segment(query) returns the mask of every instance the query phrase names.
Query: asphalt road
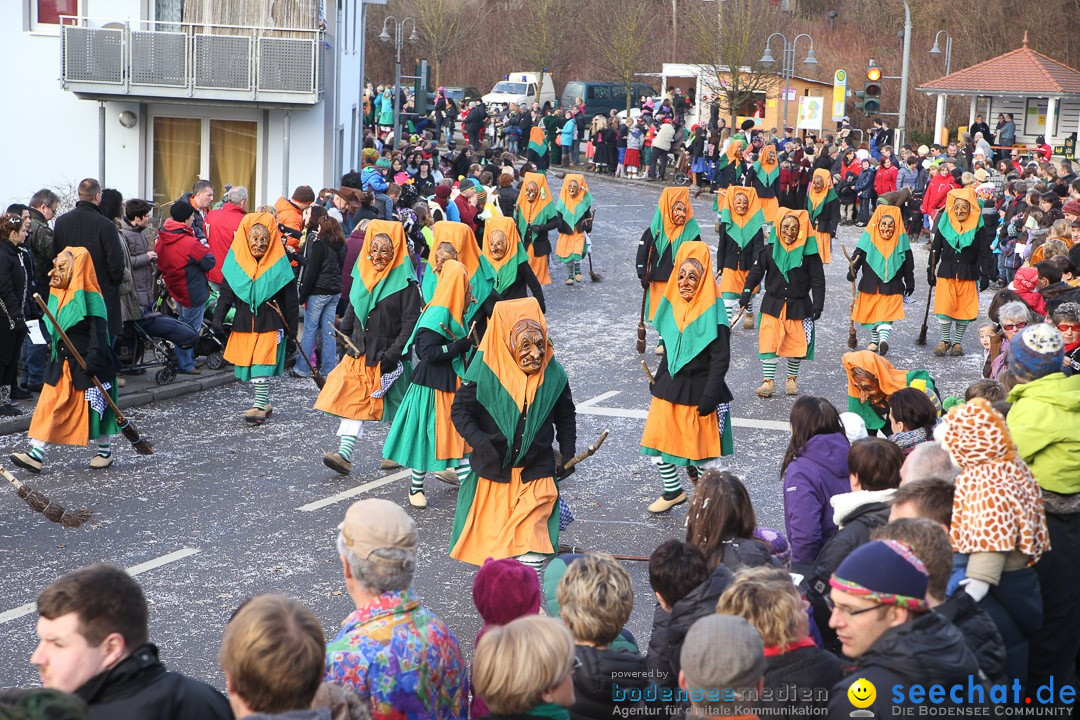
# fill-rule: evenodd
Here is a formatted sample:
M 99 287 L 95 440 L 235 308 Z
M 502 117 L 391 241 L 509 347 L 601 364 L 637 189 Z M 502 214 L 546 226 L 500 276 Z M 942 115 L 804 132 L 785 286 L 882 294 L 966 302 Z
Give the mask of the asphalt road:
M 92 449 L 52 448 L 43 475 L 26 479 L 62 504 L 94 508 L 98 524 L 71 531 L 47 522 L 6 490 L 0 503 L 0 687 L 36 685 L 38 676 L 27 660 L 36 642 L 33 602 L 41 588 L 66 573 L 90 563 L 107 562 L 135 570 L 151 602 L 151 636 L 167 665 L 223 688 L 217 657 L 224 624 L 234 608 L 253 593 L 283 593 L 303 601 L 320 617 L 329 638 L 352 609 L 333 544 L 337 525 L 354 497 L 385 497 L 408 507 L 406 474 L 378 470 L 385 427 L 369 425 L 357 448 L 352 476 L 343 479 L 322 466 L 321 453 L 336 448 L 335 421 L 311 409 L 317 391 L 310 381 L 284 378 L 273 381 L 274 417 L 258 429 L 244 424 L 239 414 L 250 405 L 250 387 L 236 384 L 136 409 L 133 420 L 157 445 L 153 457 L 136 456 L 118 436 L 116 464 L 105 472 L 87 469 Z M 595 266 L 604 281 L 565 288 L 562 266 L 551 268 L 555 284 L 548 288 L 549 327 L 559 360 L 566 366 L 578 411 L 578 436 L 581 449 L 607 427 L 612 432 L 603 449 L 562 486 L 577 519 L 562 540 L 589 549 L 647 556 L 660 542 L 683 534 L 686 505 L 657 518 L 644 510 L 662 489 L 657 471 L 637 453 L 649 391 L 634 348 L 641 295 L 632 260 L 641 232 L 650 222 L 660 190 L 656 185 L 589 178 L 598 214 L 593 238 Z M 722 463 L 747 483 L 762 526 L 784 528 L 778 468 L 788 441 L 786 425 L 792 398 L 758 399 L 752 392 L 761 380 L 755 332 L 736 329 L 732 341 L 732 363 L 727 380 L 735 395 L 735 454 Z M 456 490 L 429 477 L 427 510 L 410 510 L 419 524 L 421 548 L 415 587 L 420 597 L 447 621 L 469 656 L 480 624 L 470 596 L 475 569 L 452 560 L 446 555 Z M 844 281 L 845 265 L 837 243 L 832 266 L 826 268 L 828 287 L 825 314 L 817 329 L 817 360 L 802 365 L 801 392 L 823 395 L 844 410 L 847 393 L 839 357 L 846 351 L 849 284 Z M 889 359 L 900 368 L 927 367 L 947 394 L 959 394 L 980 373 L 976 332 L 968 332 L 965 358 L 933 358 L 934 327 L 927 347 L 914 346 L 927 291 L 922 284 L 892 335 Z M 638 600 L 629 627 L 644 648 L 650 632 L 652 601 L 645 563 L 629 562 Z M 706 241 L 714 245 L 712 197 L 705 194 L 693 204 Z M 25 436 L 0 436 L 0 457 L 26 446 Z M 852 248 L 860 231 L 842 227 L 839 239 Z M 645 360 L 655 369 L 653 330 Z M 916 267 L 925 267 L 927 252 L 916 248 Z

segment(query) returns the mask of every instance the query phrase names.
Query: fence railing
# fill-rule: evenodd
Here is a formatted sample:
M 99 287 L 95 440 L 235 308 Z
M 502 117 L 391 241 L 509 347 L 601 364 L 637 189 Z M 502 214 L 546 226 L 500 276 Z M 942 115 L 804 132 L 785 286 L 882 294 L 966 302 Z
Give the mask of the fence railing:
M 82 17 L 63 17 L 61 34 L 63 83 L 66 90 L 97 95 L 119 95 L 300 104 L 313 104 L 322 100 L 324 33 L 316 30 L 124 20 L 119 21 Z

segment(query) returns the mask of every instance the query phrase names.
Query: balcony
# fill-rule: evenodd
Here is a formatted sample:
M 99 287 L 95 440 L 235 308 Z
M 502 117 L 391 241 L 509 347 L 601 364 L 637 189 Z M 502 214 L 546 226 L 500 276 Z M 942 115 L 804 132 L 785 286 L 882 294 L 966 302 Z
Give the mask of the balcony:
M 113 21 L 79 17 L 64 17 L 61 35 L 63 87 L 81 98 L 100 100 L 160 101 L 167 100 L 204 104 L 257 103 L 264 106 L 293 107 L 310 106 L 322 101 L 324 89 L 324 35 L 322 30 L 139 21 Z

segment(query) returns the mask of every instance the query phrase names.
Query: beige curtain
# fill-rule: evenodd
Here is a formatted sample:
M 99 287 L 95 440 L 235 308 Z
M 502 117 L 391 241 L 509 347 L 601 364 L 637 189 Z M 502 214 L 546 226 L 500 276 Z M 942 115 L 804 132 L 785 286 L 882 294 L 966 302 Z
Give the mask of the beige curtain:
M 185 193 L 190 191 L 199 174 L 201 158 L 201 120 L 197 118 L 181 118 L 155 117 L 153 124 L 153 184 L 154 202 L 161 205 L 173 202 Z
M 251 26 L 272 28 L 279 27 L 283 28 L 316 29 L 319 16 L 319 0 L 186 0 L 183 9 L 183 21 L 200 25 L 228 25 Z M 273 36 L 286 36 L 289 34 L 274 32 Z M 224 34 L 230 34 L 220 30 Z
M 215 189 L 215 195 L 219 198 L 223 195 L 225 184 L 247 187 L 249 199 L 248 211 L 256 205 L 257 192 L 256 181 L 257 122 L 239 121 L 210 120 L 210 179 Z

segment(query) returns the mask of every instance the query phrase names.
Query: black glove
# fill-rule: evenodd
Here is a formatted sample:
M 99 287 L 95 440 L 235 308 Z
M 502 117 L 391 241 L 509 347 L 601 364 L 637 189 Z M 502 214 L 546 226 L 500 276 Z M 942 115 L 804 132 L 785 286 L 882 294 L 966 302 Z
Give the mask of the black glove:
M 472 345 L 472 340 L 470 335 L 455 341 L 452 345 L 454 352 L 458 354 L 464 354 Z
M 740 307 L 745 309 L 749 307 L 751 300 L 751 293 L 744 291 L 740 297 L 738 303 Z
M 817 322 L 820 318 L 822 314 L 822 310 L 820 309 L 815 309 L 812 314 L 812 320 Z
M 211 323 L 211 329 L 215 335 L 224 335 L 224 329 L 222 323 L 216 320 Z
M 639 278 L 639 279 L 642 289 L 648 289 L 649 287 L 649 283 L 647 279 L 643 276 Z
M 104 355 L 100 350 L 92 350 L 85 356 L 86 368 L 86 373 L 99 377 L 105 374 L 108 369 L 108 364 Z
M 934 272 L 933 268 L 929 268 L 927 272 L 927 282 L 930 287 L 936 287 L 936 276 Z
M 716 404 L 712 403 L 700 403 L 697 407 L 698 412 L 700 417 L 706 417 L 716 412 L 717 408 Z
M 905 284 L 904 295 L 909 297 L 914 294 L 915 290 L 914 282 L 910 284 Z
M 989 277 L 985 276 L 980 277 L 979 284 L 979 291 L 985 291 L 989 288 L 990 284 Z
M 556 464 L 554 475 L 555 479 L 559 480 L 563 480 L 576 472 L 576 465 L 567 469 L 561 464 Z
M 542 232 L 542 226 L 538 225 L 529 225 L 527 230 L 535 236 Z
M 856 273 L 853 267 L 848 270 L 846 277 L 848 282 L 854 282 L 856 278 Z

